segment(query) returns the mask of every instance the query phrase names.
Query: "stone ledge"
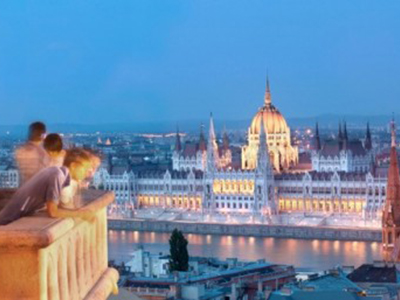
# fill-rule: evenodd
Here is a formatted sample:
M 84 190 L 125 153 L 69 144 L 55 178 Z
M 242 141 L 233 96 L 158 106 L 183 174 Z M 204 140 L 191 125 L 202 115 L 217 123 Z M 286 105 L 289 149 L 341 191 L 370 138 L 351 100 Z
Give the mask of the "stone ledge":
M 95 286 L 91 289 L 87 296 L 83 299 L 86 300 L 90 300 L 107 299 L 110 295 L 112 293 L 116 295 L 117 293 L 118 295 L 118 288 L 116 284 L 119 278 L 119 274 L 116 270 L 112 268 L 108 268 L 103 274 L 97 282 Z
M 70 230 L 76 225 L 84 221 L 80 219 L 75 219 L 69 218 L 63 219 L 49 218 L 45 212 L 39 212 L 32 216 L 22 218 L 4 226 L 0 226 L 0 248 L 5 248 L 9 249 L 25 247 L 34 248 L 45 248 L 54 242 Z M 97 211 L 105 207 L 113 201 L 114 197 L 112 193 L 101 191 L 87 190 L 82 196 L 81 203 L 83 204 L 79 210 L 84 210 Z

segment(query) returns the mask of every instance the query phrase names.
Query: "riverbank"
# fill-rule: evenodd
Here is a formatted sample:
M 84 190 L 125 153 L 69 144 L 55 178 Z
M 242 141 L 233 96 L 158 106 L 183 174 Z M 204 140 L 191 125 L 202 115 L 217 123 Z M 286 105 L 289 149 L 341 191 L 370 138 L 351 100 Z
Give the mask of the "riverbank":
M 145 220 L 135 219 L 128 220 L 112 219 L 108 219 L 108 225 L 109 229 L 118 230 L 124 230 L 146 232 L 164 232 L 169 233 L 176 228 L 180 230 L 184 233 L 220 235 L 246 236 L 263 237 L 287 238 L 304 239 L 332 240 L 359 241 L 380 242 L 382 238 L 381 231 L 376 229 L 352 228 L 326 227 L 299 226 L 277 225 L 251 224 L 230 224 L 208 223 L 196 223 L 184 221 Z

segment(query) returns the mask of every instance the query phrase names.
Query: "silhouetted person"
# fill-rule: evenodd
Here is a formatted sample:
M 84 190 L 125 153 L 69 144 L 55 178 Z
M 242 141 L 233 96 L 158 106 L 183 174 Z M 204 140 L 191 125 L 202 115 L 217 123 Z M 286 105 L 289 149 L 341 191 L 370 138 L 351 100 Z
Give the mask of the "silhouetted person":
M 47 135 L 43 142 L 43 146 L 49 156 L 49 166 L 57 166 L 61 167 L 63 164 L 64 159 L 65 155 L 65 150 L 63 150 L 63 143 L 62 138 L 59 134 L 53 133 Z
M 64 162 L 63 167 L 49 167 L 40 171 L 21 187 L 15 193 L 7 204 L 0 212 L 0 225 L 5 225 L 18 219 L 32 214 L 36 211 L 41 209 L 46 208 L 50 217 L 62 218 L 69 217 L 77 217 L 89 220 L 94 217 L 94 213 L 90 211 L 65 209 L 62 205 L 60 200 L 63 188 L 68 187 L 72 179 L 79 183 L 85 180 L 89 173 L 92 166 L 91 157 L 87 152 L 78 148 L 67 150 Z
M 28 141 L 22 146 L 16 150 L 15 154 L 15 158 L 18 166 L 20 177 L 20 187 L 26 182 L 34 175 L 42 169 L 48 166 L 49 162 L 49 157 L 48 155 L 42 146 L 42 143 L 45 137 L 46 131 L 46 126 L 41 122 L 36 122 L 29 125 Z

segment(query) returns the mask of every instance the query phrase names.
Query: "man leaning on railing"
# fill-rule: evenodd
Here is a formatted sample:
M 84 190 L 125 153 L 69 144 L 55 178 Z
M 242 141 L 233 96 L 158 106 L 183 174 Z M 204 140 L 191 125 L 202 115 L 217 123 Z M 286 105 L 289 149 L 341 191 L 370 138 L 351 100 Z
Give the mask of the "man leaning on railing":
M 92 220 L 94 217 L 94 212 L 83 209 L 76 210 L 63 208 L 61 201 L 62 190 L 70 185 L 74 181 L 81 184 L 93 171 L 93 154 L 79 148 L 67 150 L 62 167 L 49 167 L 41 170 L 22 186 L 15 193 L 7 204 L 0 212 L 0 225 L 5 225 L 18 219 L 32 214 L 36 211 L 45 208 L 50 216 L 56 218 L 78 217 L 87 220 Z

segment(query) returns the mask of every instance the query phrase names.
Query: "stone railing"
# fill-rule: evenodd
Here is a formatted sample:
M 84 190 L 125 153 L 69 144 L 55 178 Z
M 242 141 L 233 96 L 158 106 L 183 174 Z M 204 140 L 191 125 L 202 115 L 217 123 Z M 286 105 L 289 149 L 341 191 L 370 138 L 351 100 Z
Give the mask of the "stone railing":
M 5 300 L 11 299 L 54 300 L 106 299 L 112 292 L 117 293 L 118 272 L 108 266 L 107 225 L 106 208 L 114 199 L 114 194 L 90 190 L 83 193 L 81 199 L 82 209 L 89 209 L 97 213 L 92 221 L 84 221 L 80 219 L 57 219 L 51 218 L 44 212 L 20 219 L 5 226 L 0 226 L 0 299 Z

